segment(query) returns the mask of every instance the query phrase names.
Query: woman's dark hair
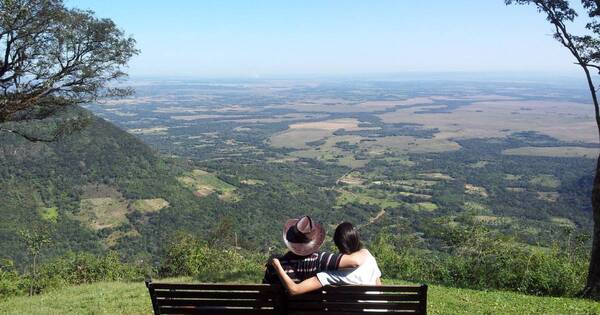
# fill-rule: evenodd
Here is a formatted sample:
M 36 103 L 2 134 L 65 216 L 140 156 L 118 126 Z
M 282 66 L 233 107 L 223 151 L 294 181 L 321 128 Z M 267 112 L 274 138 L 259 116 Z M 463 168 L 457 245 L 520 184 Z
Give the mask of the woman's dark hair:
M 336 227 L 333 239 L 335 244 L 340 252 L 344 254 L 350 254 L 359 250 L 362 249 L 362 244 L 360 240 L 359 234 L 352 224 L 348 222 L 344 222 Z

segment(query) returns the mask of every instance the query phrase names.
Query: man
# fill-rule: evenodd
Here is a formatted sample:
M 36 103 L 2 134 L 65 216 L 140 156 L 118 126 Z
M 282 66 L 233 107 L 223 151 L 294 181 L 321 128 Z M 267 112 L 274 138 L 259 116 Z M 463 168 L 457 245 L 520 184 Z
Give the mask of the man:
M 324 271 L 331 271 L 343 268 L 355 268 L 359 265 L 350 255 L 338 254 L 327 252 L 317 252 L 324 241 L 326 233 L 322 225 L 314 221 L 307 215 L 297 219 L 291 219 L 286 222 L 283 229 L 283 239 L 289 251 L 281 257 L 277 257 L 286 273 L 293 281 L 299 282 L 312 277 L 318 273 Z M 267 264 L 267 268 L 262 283 L 273 284 L 281 283 L 272 264 Z

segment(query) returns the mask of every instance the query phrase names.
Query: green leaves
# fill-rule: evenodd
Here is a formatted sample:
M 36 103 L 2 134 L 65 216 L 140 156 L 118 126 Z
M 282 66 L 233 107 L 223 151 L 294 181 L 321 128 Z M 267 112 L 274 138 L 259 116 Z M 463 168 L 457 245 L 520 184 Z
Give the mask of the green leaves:
M 16 0 L 12 1 L 0 0 L 0 123 L 17 120 L 36 106 L 53 108 L 93 101 L 101 97 L 130 95 L 132 90 L 108 85 L 126 76 L 123 70 L 130 58 L 139 53 L 135 46 L 135 40 L 127 36 L 109 19 L 101 19 L 94 16 L 93 12 L 66 8 L 61 0 Z M 46 111 L 45 118 L 52 115 L 52 111 Z

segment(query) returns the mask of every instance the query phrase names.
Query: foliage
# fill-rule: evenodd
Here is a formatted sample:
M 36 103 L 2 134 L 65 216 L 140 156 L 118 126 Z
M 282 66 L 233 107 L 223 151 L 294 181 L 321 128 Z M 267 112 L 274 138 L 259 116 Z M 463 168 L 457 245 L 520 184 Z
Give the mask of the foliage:
M 108 87 L 108 83 L 125 76 L 123 70 L 130 58 L 138 53 L 133 38 L 127 36 L 109 19 L 101 19 L 94 16 L 93 12 L 66 8 L 62 0 L 1 0 L 0 5 L 0 50 L 3 57 L 0 61 L 0 123 L 20 121 L 49 117 L 59 108 L 70 105 L 92 101 L 101 96 L 126 95 L 131 91 L 126 89 Z M 43 139 L 30 136 L 19 130 L 18 126 L 0 126 L 0 131 L 15 133 L 33 141 L 54 141 L 56 137 Z M 61 125 L 55 136 L 63 132 Z
M 259 282 L 264 271 L 264 265 L 267 259 L 266 255 L 259 255 L 245 251 L 241 251 L 231 247 L 215 246 L 210 246 L 205 242 L 196 239 L 189 235 L 179 235 L 174 240 L 162 261 L 160 273 L 163 276 L 190 276 L 202 282 L 246 281 Z
M 577 35 L 569 30 L 567 23 L 573 22 L 578 15 L 576 10 L 572 8 L 567 0 L 505 0 L 505 4 L 534 4 L 539 12 L 543 13 L 555 29 L 554 37 L 561 45 L 567 49 L 575 60 L 575 64 L 579 65 L 585 75 L 588 87 L 594 105 L 596 125 L 600 136 L 600 106 L 597 94 L 598 89 L 589 70 L 600 71 L 600 1 L 594 0 L 580 0 L 588 18 L 585 27 L 589 34 Z M 596 176 L 593 183 L 592 202 L 594 225 L 593 240 L 587 282 L 583 291 L 583 296 L 600 299 L 600 161 L 596 166 Z
M 411 236 L 381 233 L 369 247 L 376 258 L 385 278 L 416 282 L 433 283 L 462 288 L 507 290 L 536 295 L 576 296 L 585 280 L 586 264 L 585 238 L 573 234 L 566 243 L 556 243 L 552 248 L 534 247 L 519 243 L 513 238 L 502 237 L 478 225 L 466 227 L 447 227 L 440 225 L 440 236 L 445 245 L 445 250 L 433 252 L 416 246 L 419 242 Z M 267 255 L 236 248 L 226 244 L 201 240 L 187 233 L 178 233 L 166 244 L 156 272 L 145 263 L 124 263 L 114 251 L 102 256 L 85 253 L 69 253 L 41 265 L 37 279 L 28 274 L 19 275 L 11 264 L 0 267 L 0 290 L 4 296 L 22 293 L 27 288 L 35 284 L 35 293 L 44 292 L 51 288 L 103 281 L 141 281 L 144 276 L 150 274 L 160 277 L 190 277 L 201 282 L 259 282 L 262 277 Z
M 582 238 L 569 244 L 555 244 L 550 248 L 528 246 L 509 238 L 499 236 L 480 226 L 472 226 L 467 228 L 439 226 L 447 247 L 444 251 L 436 252 L 410 247 L 405 242 L 401 248 L 396 246 L 397 239 L 388 234 L 379 235 L 371 248 L 379 263 L 385 277 L 429 283 L 438 283 L 451 286 L 480 289 L 493 289 L 508 290 L 537 295 L 568 296 L 576 296 L 585 282 L 587 267 L 587 255 Z
M 128 264 L 123 262 L 116 253 L 112 252 L 102 256 L 99 256 L 87 253 L 70 253 L 52 260 L 41 265 L 35 278 L 30 274 L 19 275 L 14 267 L 10 262 L 0 266 L 0 297 L 23 294 L 33 286 L 33 293 L 41 293 L 53 288 L 58 288 L 73 285 L 77 285 L 102 281 L 140 281 L 152 271 L 146 265 L 140 264 Z
M 0 262 L 0 298 L 8 296 L 12 296 L 21 293 L 23 288 L 21 287 L 22 281 L 12 261 L 7 261 L 3 262 Z

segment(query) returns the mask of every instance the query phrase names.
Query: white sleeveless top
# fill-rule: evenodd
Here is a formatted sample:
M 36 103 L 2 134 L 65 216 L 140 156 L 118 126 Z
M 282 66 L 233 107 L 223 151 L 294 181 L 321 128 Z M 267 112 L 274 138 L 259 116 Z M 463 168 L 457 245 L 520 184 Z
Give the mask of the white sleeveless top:
M 323 286 L 330 285 L 376 285 L 376 279 L 382 276 L 374 257 L 368 251 L 368 256 L 364 263 L 357 268 L 351 269 L 344 269 L 335 271 L 321 272 L 316 275 L 318 279 Z

